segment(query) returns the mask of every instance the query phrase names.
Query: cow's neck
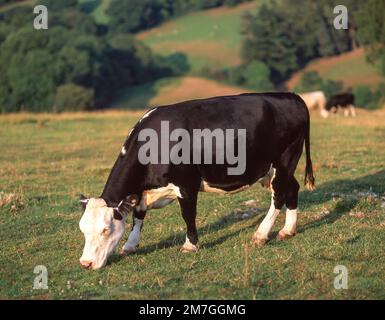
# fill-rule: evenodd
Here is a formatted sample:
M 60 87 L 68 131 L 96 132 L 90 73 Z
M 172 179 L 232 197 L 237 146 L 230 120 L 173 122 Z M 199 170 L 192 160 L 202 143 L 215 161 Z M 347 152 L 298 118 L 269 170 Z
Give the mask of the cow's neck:
M 107 202 L 108 206 L 117 206 L 123 199 L 129 195 L 140 193 L 138 189 L 139 176 L 141 169 L 137 162 L 132 160 L 125 157 L 119 156 L 110 174 L 103 191 L 101 197 Z

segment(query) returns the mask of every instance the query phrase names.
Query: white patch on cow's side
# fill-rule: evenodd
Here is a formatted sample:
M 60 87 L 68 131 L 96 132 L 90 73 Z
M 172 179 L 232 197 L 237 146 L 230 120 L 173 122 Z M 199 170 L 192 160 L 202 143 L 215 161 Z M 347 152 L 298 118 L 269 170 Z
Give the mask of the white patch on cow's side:
M 80 221 L 79 226 L 85 237 L 85 243 L 83 253 L 80 259 L 80 263 L 87 268 L 96 269 L 102 268 L 106 263 L 108 258 L 112 253 L 118 244 L 124 233 L 125 227 L 126 216 L 121 220 L 114 219 L 114 213 L 113 208 L 109 208 L 103 199 L 90 199 L 88 203 L 85 211 Z
M 198 246 L 191 243 L 187 236 L 186 235 L 186 239 L 184 245 L 182 247 L 182 252 L 197 252 L 198 250 Z
M 238 193 L 243 191 L 253 186 L 251 185 L 245 185 L 237 189 L 231 191 L 227 191 L 222 189 L 210 186 L 206 181 L 202 180 L 199 192 L 214 193 L 225 195 L 230 195 Z M 256 182 L 259 183 L 264 187 L 268 188 L 269 190 L 271 187 L 271 183 L 273 179 L 275 176 L 275 170 L 271 164 L 271 166 L 269 170 L 264 177 L 261 178 Z
M 292 210 L 288 209 L 286 211 L 286 217 L 285 224 L 284 228 L 280 231 L 280 235 L 283 236 L 292 236 L 296 234 L 297 220 L 297 215 L 298 217 L 297 210 L 297 209 Z
M 145 118 L 149 117 L 152 113 L 158 109 L 159 108 L 154 108 L 150 110 L 146 113 L 145 114 L 141 119 L 139 122 L 143 121 Z
M 143 222 L 144 221 L 139 219 L 135 218 L 134 219 L 134 226 L 132 231 L 131 232 L 127 241 L 123 247 L 123 252 L 126 253 L 132 253 L 136 251 L 138 247 L 140 240 L 141 230 Z
M 123 156 L 127 154 L 127 151 L 124 145 L 121 150 L 121 153 Z
M 145 212 L 145 211 L 153 209 L 158 209 L 162 208 L 166 206 L 178 198 L 183 198 L 179 187 L 171 183 L 165 187 L 157 188 L 158 189 L 147 190 L 143 192 L 141 201 L 136 208 L 137 211 Z
M 215 193 L 225 195 L 234 194 L 242 191 L 250 187 L 250 185 L 248 185 L 242 186 L 242 187 L 235 190 L 229 191 L 224 190 L 219 188 L 211 187 L 206 181 L 202 180 L 200 188 L 200 192 L 213 193 Z

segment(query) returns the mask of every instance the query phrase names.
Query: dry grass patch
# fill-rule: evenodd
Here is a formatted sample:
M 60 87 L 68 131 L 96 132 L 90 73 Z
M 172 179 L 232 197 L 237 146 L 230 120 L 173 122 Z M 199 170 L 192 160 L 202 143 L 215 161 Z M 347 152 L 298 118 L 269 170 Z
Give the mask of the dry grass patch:
M 16 213 L 21 211 L 26 208 L 27 204 L 27 200 L 23 194 L 10 193 L 0 192 L 0 208 L 5 208 L 9 211 L 13 213 Z

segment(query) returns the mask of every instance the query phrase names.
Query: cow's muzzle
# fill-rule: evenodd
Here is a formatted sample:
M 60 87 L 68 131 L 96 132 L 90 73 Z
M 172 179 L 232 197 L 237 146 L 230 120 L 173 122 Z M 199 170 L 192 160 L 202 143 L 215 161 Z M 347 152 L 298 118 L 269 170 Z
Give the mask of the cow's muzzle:
M 93 266 L 93 262 L 91 261 L 84 261 L 80 260 L 80 263 L 82 267 L 86 269 L 91 270 Z

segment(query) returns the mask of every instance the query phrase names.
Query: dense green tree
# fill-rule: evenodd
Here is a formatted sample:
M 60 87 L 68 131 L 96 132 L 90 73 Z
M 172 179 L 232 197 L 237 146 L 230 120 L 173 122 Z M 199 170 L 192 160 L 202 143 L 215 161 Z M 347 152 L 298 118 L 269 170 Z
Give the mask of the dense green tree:
M 337 81 L 329 79 L 324 79 L 320 76 L 318 72 L 314 71 L 310 71 L 305 73 L 304 73 L 299 84 L 294 91 L 297 92 L 307 92 L 320 90 L 324 92 L 327 98 L 329 98 L 334 95 L 340 93 L 345 90 L 341 81 Z
M 74 111 L 89 110 L 93 108 L 94 104 L 94 90 L 87 88 L 72 83 L 68 83 L 58 87 L 56 91 L 53 110 L 56 112 L 69 111 Z
M 272 80 L 277 84 L 284 80 L 293 72 L 301 68 L 308 62 L 317 57 L 337 55 L 353 48 L 356 43 L 355 34 L 355 18 L 358 5 L 351 0 L 343 0 L 339 1 L 329 0 L 315 2 L 310 0 L 287 0 L 285 1 L 278 1 L 264 2 L 255 15 L 251 14 L 246 15 L 243 20 L 242 30 L 243 38 L 242 54 L 245 63 L 249 63 L 254 60 L 264 62 L 271 70 Z M 351 22 L 349 30 L 338 30 L 333 26 L 335 15 L 333 11 L 337 4 L 346 4 L 349 10 L 349 18 Z
M 15 106 L 17 111 L 21 110 L 38 111 L 46 110 L 52 105 L 55 88 L 54 76 L 52 68 L 54 61 L 54 59 L 52 55 L 44 50 L 38 49 L 36 50 L 32 50 L 24 54 L 17 53 L 12 56 L 7 73 L 7 80 L 12 92 L 9 102 L 10 106 Z
M 367 0 L 358 12 L 357 20 L 359 25 L 358 33 L 359 39 L 363 45 L 367 48 L 369 55 L 370 62 L 382 62 L 382 71 L 385 76 L 385 1 L 381 0 Z
M 372 109 L 376 109 L 384 107 L 385 99 L 384 95 L 385 89 L 385 84 L 383 83 L 374 88 L 369 86 L 360 86 L 353 88 L 353 92 L 355 96 L 355 102 L 357 106 L 361 108 Z
M 195 10 L 208 9 L 224 5 L 232 5 L 251 0 L 112 0 L 112 1 L 107 12 L 110 17 L 110 26 L 114 31 L 121 32 L 135 32 L 153 27 L 172 17 L 174 17 Z
M 39 4 L 44 5 L 48 8 L 49 11 L 60 11 L 64 9 L 76 7 L 78 4 L 78 0 L 39 0 Z
M 21 0 L 0 0 L 0 5 L 9 4 L 10 3 L 14 3 L 19 1 Z
M 81 32 L 66 25 L 57 26 L 53 25 L 47 31 L 37 32 L 29 25 L 8 35 L 0 46 L 0 107 L 2 112 L 25 110 L 36 111 L 42 111 L 53 110 L 54 102 L 58 88 L 65 88 L 65 92 L 82 87 L 84 93 L 91 89 L 93 93 L 91 101 L 94 107 L 106 106 L 115 93 L 125 86 L 140 84 L 164 75 L 170 75 L 171 70 L 163 66 L 160 60 L 155 58 L 150 50 L 129 35 L 118 35 L 106 37 L 88 32 Z M 59 110 L 67 104 L 61 103 Z M 69 83 L 74 86 L 64 86 Z
M 70 9 L 63 10 L 58 12 L 54 12 L 49 15 L 49 23 L 50 27 L 55 26 L 61 26 L 71 30 L 76 30 L 80 33 L 93 34 L 97 34 L 100 28 L 97 25 L 91 16 L 78 10 L 70 8 Z
M 275 3 L 270 6 L 266 4 L 262 5 L 256 16 L 250 15 L 245 16 L 244 20 L 243 29 L 244 40 L 242 53 L 245 63 L 248 64 L 254 61 L 260 61 L 266 64 L 270 69 L 272 73 L 272 78 L 277 82 L 288 76 L 294 70 L 298 69 L 298 64 L 296 54 L 296 48 L 297 46 L 287 34 L 287 30 L 289 27 L 288 22 L 281 11 L 274 9 Z
M 144 29 L 153 27 L 163 21 L 168 17 L 170 9 L 167 5 L 167 1 L 157 0 L 113 0 L 108 10 L 108 13 L 111 18 L 111 25 L 114 30 L 121 32 L 135 32 Z

